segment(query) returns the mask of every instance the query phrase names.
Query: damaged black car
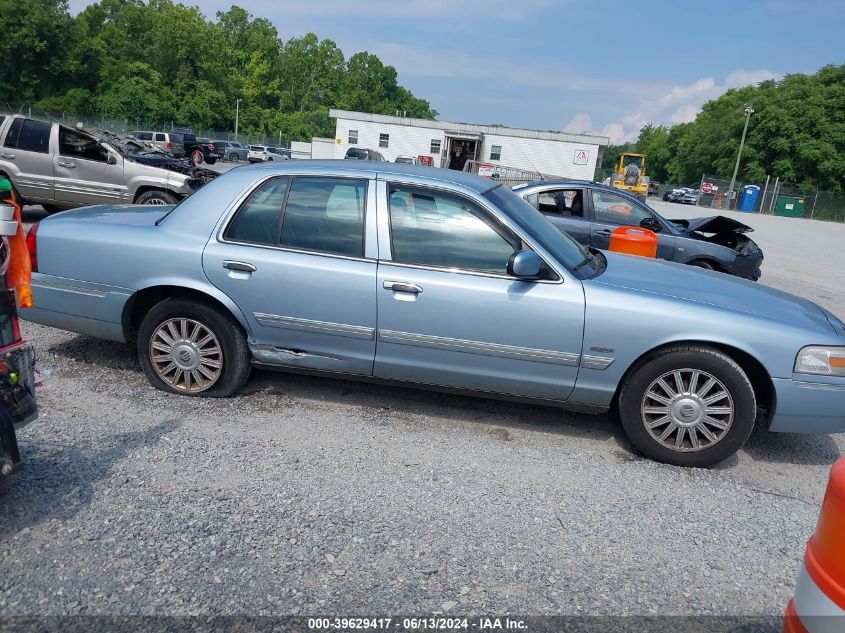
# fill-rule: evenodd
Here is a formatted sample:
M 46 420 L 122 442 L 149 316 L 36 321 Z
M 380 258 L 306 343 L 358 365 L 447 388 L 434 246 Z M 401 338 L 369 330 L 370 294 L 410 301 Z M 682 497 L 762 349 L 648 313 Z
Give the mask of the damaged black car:
M 556 226 L 584 245 L 601 249 L 608 249 L 612 232 L 620 226 L 638 226 L 655 232 L 658 238 L 657 258 L 717 271 L 756 281 L 760 278 L 763 253 L 759 246 L 747 235 L 753 228 L 727 217 L 720 216 L 682 220 L 667 220 L 636 197 L 605 185 L 574 180 L 544 180 L 513 186 L 514 191 L 548 218 Z

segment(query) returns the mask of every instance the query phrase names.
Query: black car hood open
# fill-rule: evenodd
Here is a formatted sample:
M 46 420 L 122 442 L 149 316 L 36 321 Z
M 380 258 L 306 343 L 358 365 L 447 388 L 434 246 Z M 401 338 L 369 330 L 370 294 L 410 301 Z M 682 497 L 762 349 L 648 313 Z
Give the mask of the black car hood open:
M 746 233 L 753 232 L 753 228 L 725 216 L 710 216 L 712 217 L 696 218 L 687 220 L 677 219 L 669 220 L 674 224 L 678 226 L 686 233 L 697 232 L 714 234 L 725 233 Z

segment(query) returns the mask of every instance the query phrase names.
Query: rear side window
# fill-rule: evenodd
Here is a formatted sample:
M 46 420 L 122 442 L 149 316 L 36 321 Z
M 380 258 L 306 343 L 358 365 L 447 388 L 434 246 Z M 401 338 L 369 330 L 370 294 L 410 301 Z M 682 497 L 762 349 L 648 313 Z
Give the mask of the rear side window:
M 291 247 L 353 257 L 363 257 L 364 247 L 364 216 L 366 185 L 364 180 L 301 177 L 293 180 L 282 220 L 281 245 Z
M 288 184 L 288 178 L 277 178 L 269 181 L 260 186 L 246 201 L 224 234 L 224 239 L 236 241 L 267 245 L 275 245 L 277 241 L 280 217 L 285 194 Z
M 5 143 L 6 147 L 14 147 L 23 150 L 41 153 L 48 153 L 49 149 L 49 138 L 52 127 L 51 123 L 26 119 L 16 119 L 11 126 Z
M 156 133 L 155 136 L 155 141 L 157 141 L 162 142 L 166 140 L 165 135 L 164 133 Z
M 137 132 L 133 134 L 137 139 L 142 140 L 151 141 L 153 136 L 151 132 Z

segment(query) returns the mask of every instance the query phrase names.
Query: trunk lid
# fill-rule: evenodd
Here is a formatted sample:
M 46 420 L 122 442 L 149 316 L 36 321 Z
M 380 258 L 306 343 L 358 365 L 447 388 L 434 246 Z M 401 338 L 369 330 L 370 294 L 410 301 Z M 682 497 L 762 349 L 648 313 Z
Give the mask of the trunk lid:
M 152 226 L 174 208 L 174 205 L 93 205 L 61 212 L 42 221 L 45 224 L 55 220 L 91 221 L 99 223 L 144 226 Z

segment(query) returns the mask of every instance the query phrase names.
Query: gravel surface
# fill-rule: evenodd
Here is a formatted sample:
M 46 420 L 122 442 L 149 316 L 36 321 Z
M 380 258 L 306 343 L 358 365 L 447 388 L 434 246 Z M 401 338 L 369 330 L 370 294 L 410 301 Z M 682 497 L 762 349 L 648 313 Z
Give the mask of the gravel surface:
M 0 500 L 0 616 L 66 614 L 343 614 L 442 613 L 778 615 L 792 595 L 806 540 L 813 531 L 829 468 L 845 447 L 845 435 L 819 437 L 755 433 L 741 453 L 712 470 L 682 469 L 654 463 L 636 456 L 612 416 L 587 416 L 545 408 L 257 371 L 240 397 L 221 401 L 170 396 L 151 388 L 141 372 L 132 348 L 26 323 L 23 331 L 36 345 L 41 363 L 52 371 L 39 395 L 42 416 L 18 434 L 26 467 L 11 492 Z M 778 253 L 776 218 L 750 218 L 761 223 L 756 237 L 766 250 L 763 281 L 800 291 L 844 315 L 842 291 L 826 268 L 799 281 L 788 253 Z M 795 266 L 809 266 L 796 255 Z

